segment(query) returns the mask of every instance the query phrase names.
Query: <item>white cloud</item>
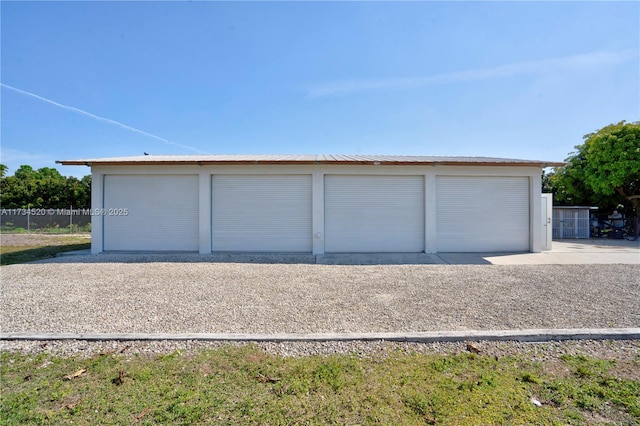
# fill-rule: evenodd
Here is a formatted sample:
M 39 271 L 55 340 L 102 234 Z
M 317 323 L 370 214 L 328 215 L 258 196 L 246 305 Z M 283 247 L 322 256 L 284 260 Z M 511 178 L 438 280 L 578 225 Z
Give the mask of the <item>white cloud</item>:
M 27 152 L 5 147 L 0 147 L 0 160 L 3 164 L 7 163 L 28 162 L 36 161 L 40 163 L 50 161 L 54 164 L 54 160 L 49 156 L 44 154 L 32 153 Z
M 8 167 L 8 175 L 12 175 L 20 166 L 24 164 L 29 165 L 35 169 L 43 167 L 48 167 L 55 168 L 55 159 L 49 155 L 40 153 L 28 152 L 2 146 L 0 149 L 0 162 Z
M 491 68 L 466 70 L 413 78 L 385 79 L 366 79 L 342 82 L 335 82 L 314 86 L 308 89 L 307 94 L 310 97 L 342 96 L 360 92 L 393 89 L 414 89 L 423 87 L 461 82 L 482 80 L 516 75 L 533 74 L 544 74 L 570 70 L 590 70 L 605 65 L 617 65 L 639 57 L 639 49 L 625 49 L 627 50 L 594 52 L 563 57 L 538 60 L 503 65 Z

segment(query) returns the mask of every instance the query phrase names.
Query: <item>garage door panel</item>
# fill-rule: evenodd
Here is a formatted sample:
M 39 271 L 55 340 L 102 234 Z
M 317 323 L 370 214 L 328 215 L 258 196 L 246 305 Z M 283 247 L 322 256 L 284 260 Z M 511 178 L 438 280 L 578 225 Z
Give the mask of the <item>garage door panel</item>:
M 212 243 L 214 251 L 237 251 L 310 252 L 312 248 L 311 209 L 311 175 L 213 175 L 212 180 Z
M 105 175 L 104 180 L 104 204 L 106 212 L 104 219 L 104 251 L 198 251 L 198 176 L 192 175 Z M 115 215 L 109 214 L 110 209 L 127 209 L 127 215 Z
M 529 182 L 527 177 L 484 177 L 438 176 L 436 180 L 437 201 L 436 202 L 437 250 L 443 252 L 527 251 L 529 247 Z
M 325 252 L 420 252 L 424 250 L 424 178 L 420 176 L 325 175 Z

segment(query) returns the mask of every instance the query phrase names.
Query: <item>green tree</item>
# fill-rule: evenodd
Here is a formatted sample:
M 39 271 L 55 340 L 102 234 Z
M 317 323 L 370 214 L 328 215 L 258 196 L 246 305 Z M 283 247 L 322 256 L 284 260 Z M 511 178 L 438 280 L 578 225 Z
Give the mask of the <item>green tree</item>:
M 13 176 L 8 176 L 2 180 L 1 194 L 2 208 L 27 208 L 32 205 L 36 197 L 35 193 L 37 185 L 36 173 L 31 166 L 26 165 L 22 165 L 16 171 Z
M 80 180 L 74 177 L 68 177 L 66 181 L 65 194 L 66 196 L 65 201 L 67 205 L 79 208 L 90 208 L 91 175 L 87 175 Z
M 71 206 L 75 208 L 90 208 L 91 176 L 85 176 L 80 180 L 74 177 L 63 177 L 57 169 L 44 167 L 35 171 L 31 166 L 21 165 L 12 176 L 3 176 L 0 182 L 0 203 L 3 208 L 67 208 Z
M 35 204 L 39 207 L 68 207 L 66 193 L 66 178 L 60 174 L 58 170 L 54 168 L 45 168 L 37 169 L 36 176 Z
M 591 204 L 610 209 L 618 204 L 633 208 L 636 214 L 640 214 L 639 204 L 640 200 L 640 122 L 628 123 L 624 121 L 617 124 L 612 124 L 584 136 L 584 144 L 575 146 L 576 150 L 566 159 L 567 165 L 556 169 L 550 180 L 557 201 L 574 204 Z

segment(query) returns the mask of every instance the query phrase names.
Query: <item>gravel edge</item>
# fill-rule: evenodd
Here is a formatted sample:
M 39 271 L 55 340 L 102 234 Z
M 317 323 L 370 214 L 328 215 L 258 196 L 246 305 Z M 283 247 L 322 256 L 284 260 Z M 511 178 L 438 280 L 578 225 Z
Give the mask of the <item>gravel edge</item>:
M 189 340 L 185 341 L 91 341 L 75 340 L 53 341 L 7 341 L 0 341 L 0 351 L 30 355 L 47 354 L 58 356 L 87 358 L 100 354 L 121 354 L 125 356 L 152 356 L 179 352 L 186 355 L 193 355 L 205 350 L 252 345 L 269 354 L 284 357 L 324 356 L 337 354 L 361 357 L 376 357 L 394 354 L 458 354 L 466 351 L 466 342 L 438 342 L 428 343 L 377 341 L 279 342 L 220 342 Z M 640 340 L 573 340 L 532 343 L 509 341 L 478 341 L 473 344 L 481 350 L 481 354 L 499 357 L 521 355 L 533 361 L 543 361 L 557 359 L 566 354 L 579 355 L 612 360 L 640 362 Z

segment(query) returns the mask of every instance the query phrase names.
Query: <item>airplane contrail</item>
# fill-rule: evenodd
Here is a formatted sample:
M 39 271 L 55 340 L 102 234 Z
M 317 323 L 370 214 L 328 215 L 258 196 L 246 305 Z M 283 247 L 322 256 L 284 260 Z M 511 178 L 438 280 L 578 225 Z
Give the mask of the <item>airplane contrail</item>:
M 84 115 L 88 117 L 114 125 L 127 130 L 132 131 L 151 138 L 158 140 L 167 144 L 190 150 L 199 153 L 207 154 L 206 152 L 190 146 L 177 143 L 139 129 L 135 128 L 114 120 L 96 115 L 78 108 L 58 103 L 52 100 L 35 94 L 0 82 L 0 86 L 18 93 L 29 96 L 61 108 Z

